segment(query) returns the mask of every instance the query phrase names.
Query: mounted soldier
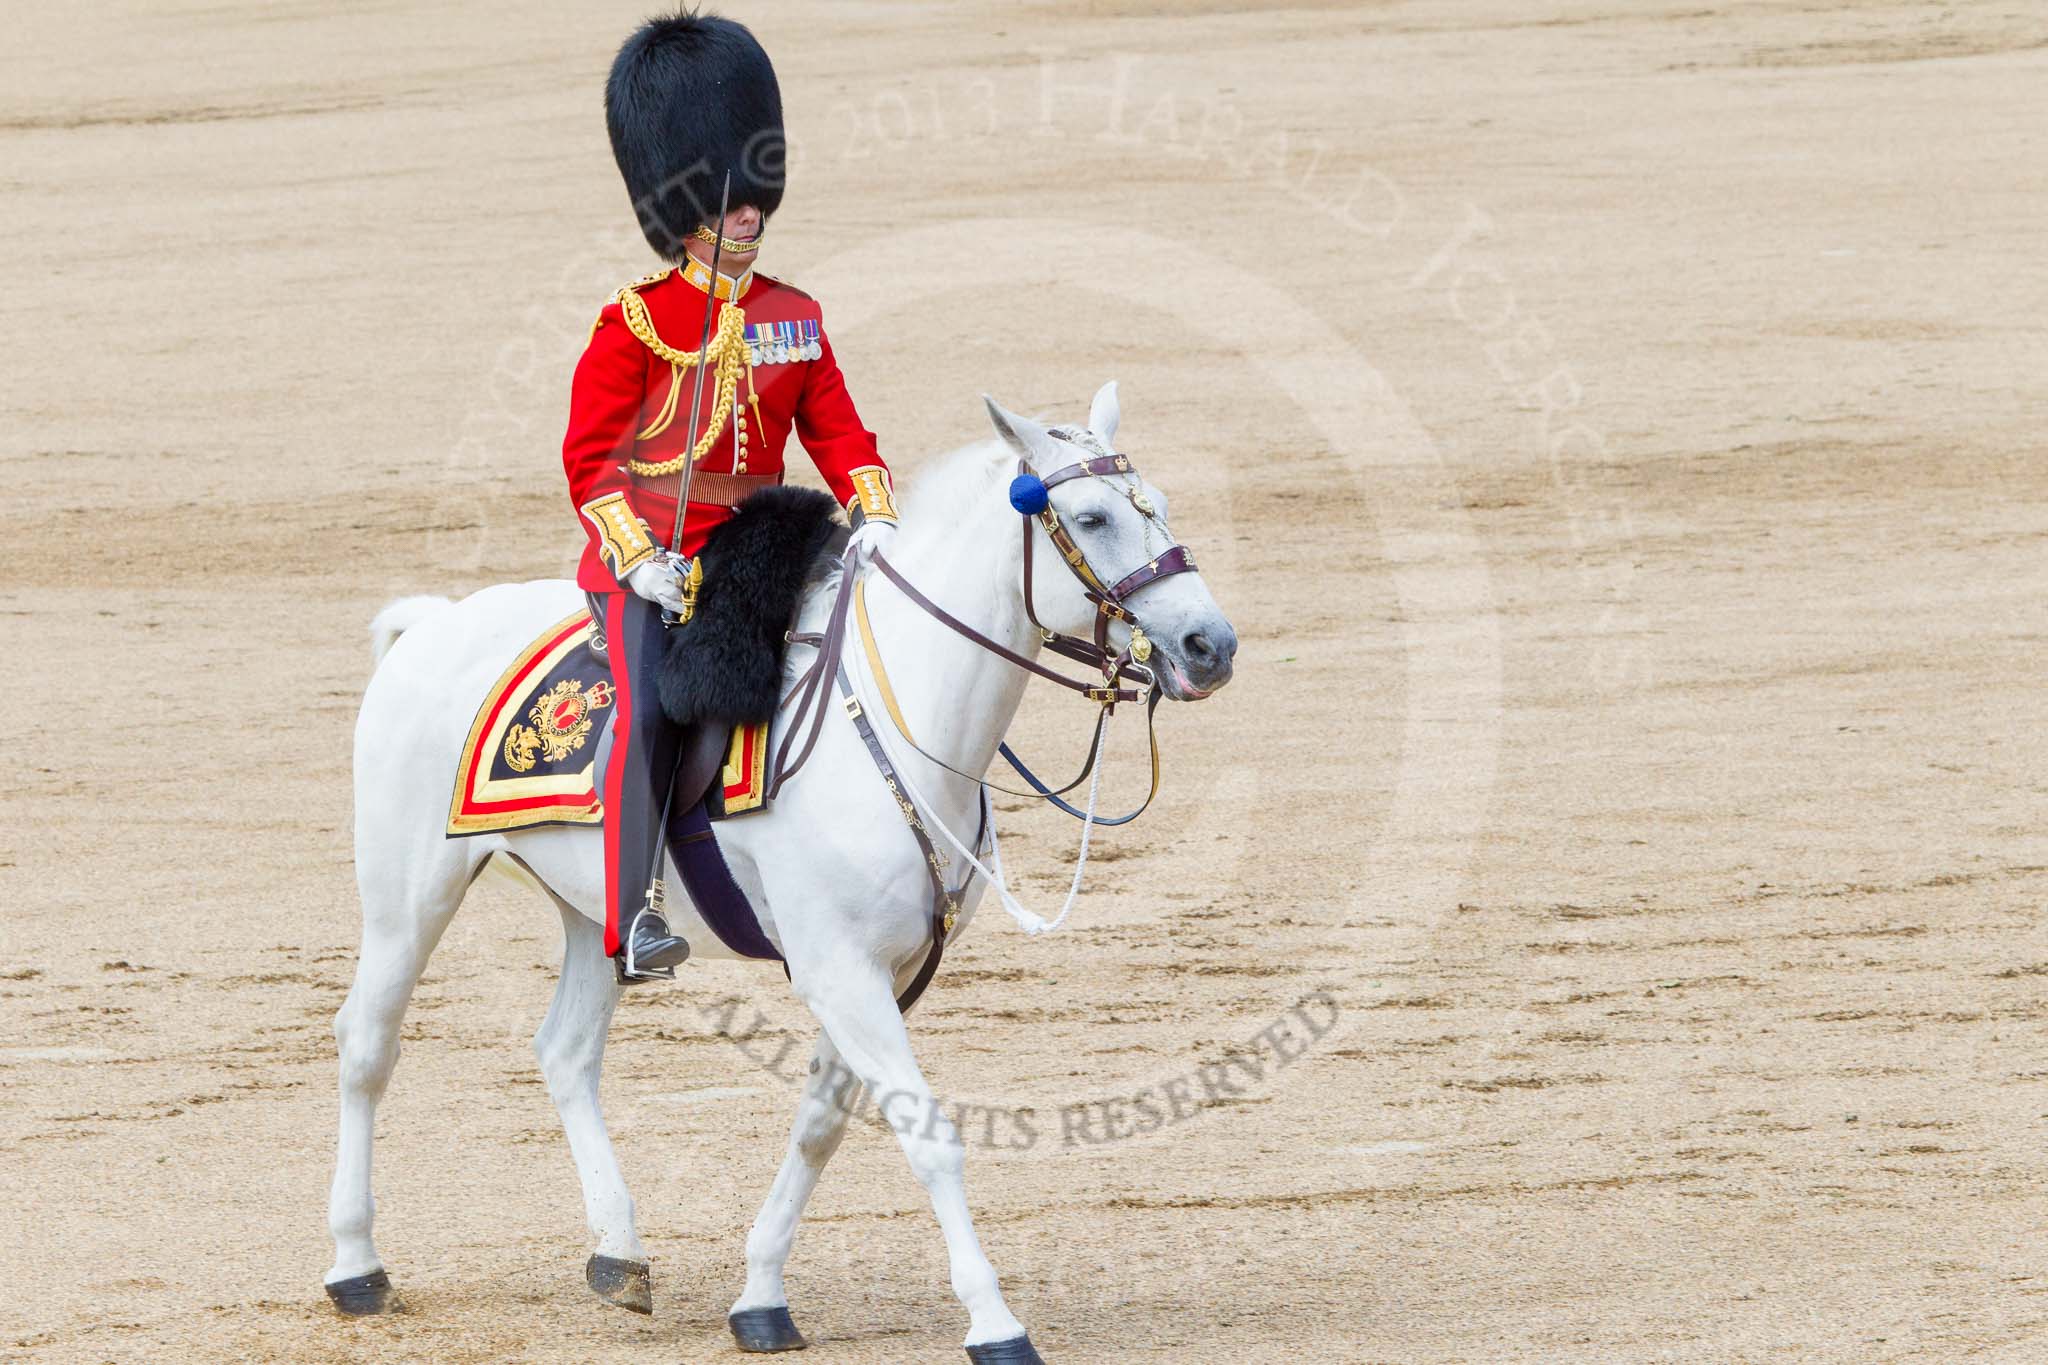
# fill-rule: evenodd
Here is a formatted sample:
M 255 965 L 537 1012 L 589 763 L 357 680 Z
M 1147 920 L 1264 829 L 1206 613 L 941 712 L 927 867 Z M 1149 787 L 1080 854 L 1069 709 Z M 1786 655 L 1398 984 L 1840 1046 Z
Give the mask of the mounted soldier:
M 670 266 L 620 290 L 599 315 L 574 376 L 563 456 L 571 498 L 588 539 L 575 580 L 589 594 L 608 649 L 615 682 L 615 737 L 601 781 L 607 874 L 605 947 L 622 982 L 670 976 L 691 951 L 662 914 L 660 823 L 681 740 L 656 700 L 653 678 L 667 628 L 691 614 L 692 561 L 708 536 L 752 493 L 783 481 L 785 444 L 793 431 L 852 522 L 863 554 L 880 547 L 896 525 L 891 475 L 852 402 L 813 297 L 755 269 L 766 226 L 784 197 L 785 147 L 779 89 L 769 57 L 746 27 L 722 17 L 684 13 L 648 21 L 623 44 L 608 77 L 605 108 L 611 144 L 646 240 Z
M 354 983 L 335 1019 L 340 1097 L 325 1293 L 344 1315 L 384 1314 L 399 1306 L 373 1237 L 376 1116 L 399 1052 L 404 1012 L 444 930 L 481 874 L 494 868 L 544 893 L 562 919 L 562 975 L 534 1046 L 583 1186 L 592 1292 L 623 1309 L 652 1312 L 651 1264 L 598 1099 L 603 1050 L 622 981 L 669 974 L 687 957 L 778 962 L 819 1029 L 782 1165 L 746 1240 L 747 1281 L 726 1315 L 736 1346 L 751 1353 L 801 1349 L 783 1273 L 804 1208 L 851 1115 L 842 1079 L 896 1102 L 894 1132 L 938 1219 L 974 1365 L 1041 1365 L 975 1233 L 963 1181 L 965 1142 L 919 1068 L 905 1019 L 988 889 L 1028 934 L 1059 927 L 1077 894 L 1091 829 L 1135 819 L 1095 813 L 1106 730 L 1119 704 L 1142 712 L 1157 793 L 1156 703 L 1206 698 L 1231 679 L 1237 635 L 1167 522 L 1165 497 L 1115 444 L 1122 414 L 1114 381 L 1098 389 L 1083 426 L 1048 427 L 985 399 L 993 435 L 927 464 L 912 524 L 895 530 L 891 478 L 846 392 L 813 299 L 752 269 L 782 189 L 781 111 L 769 59 L 740 25 L 687 15 L 648 23 L 623 46 L 607 88 L 611 139 L 648 240 L 672 265 L 618 293 L 596 321 L 577 372 L 563 462 L 589 544 L 576 578 L 493 585 L 459 602 L 421 595 L 389 603 L 370 624 L 375 666 L 354 731 L 355 859 L 364 935 Z M 1033 914 L 1004 885 L 988 770 L 1001 751 L 1035 794 L 1083 820 L 1073 882 L 1056 918 Z M 1034 677 L 1086 701 L 1094 733 L 1081 774 L 1055 789 L 1009 752 L 1004 739 Z M 793 430 L 833 490 L 775 488 Z M 655 869 L 680 883 L 665 915 Z M 1085 811 L 1060 799 L 1086 781 Z M 614 708 L 609 742 L 593 713 Z

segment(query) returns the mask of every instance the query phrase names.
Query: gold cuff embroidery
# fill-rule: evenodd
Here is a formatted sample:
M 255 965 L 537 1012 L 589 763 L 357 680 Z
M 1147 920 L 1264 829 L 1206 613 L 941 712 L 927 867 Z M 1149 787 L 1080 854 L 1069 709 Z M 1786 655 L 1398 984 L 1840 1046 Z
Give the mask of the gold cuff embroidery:
M 857 506 L 864 518 L 883 520 L 893 524 L 899 520 L 894 502 L 892 480 L 888 469 L 878 465 L 857 467 L 848 474 L 856 492 L 847 505 L 850 514 Z
M 583 505 L 580 510 L 598 532 L 600 556 L 609 562 L 616 576 L 623 580 L 628 573 L 655 554 L 656 548 L 645 526 L 634 514 L 623 493 L 612 493 Z

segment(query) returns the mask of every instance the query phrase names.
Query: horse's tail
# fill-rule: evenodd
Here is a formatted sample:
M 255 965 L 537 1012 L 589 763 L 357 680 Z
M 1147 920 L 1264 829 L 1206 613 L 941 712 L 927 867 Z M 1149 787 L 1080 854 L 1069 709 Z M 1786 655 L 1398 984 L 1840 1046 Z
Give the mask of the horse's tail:
M 392 646 L 403 633 L 425 617 L 452 604 L 450 599 L 440 596 L 413 596 L 396 599 L 381 609 L 373 619 L 369 628 L 372 644 L 373 668 L 381 662 Z

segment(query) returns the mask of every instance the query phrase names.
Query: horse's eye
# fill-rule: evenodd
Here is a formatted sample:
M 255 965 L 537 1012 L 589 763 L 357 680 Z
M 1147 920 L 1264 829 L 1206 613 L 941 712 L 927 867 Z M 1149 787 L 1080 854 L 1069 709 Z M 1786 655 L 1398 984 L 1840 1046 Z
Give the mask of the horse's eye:
M 1099 529 L 1107 525 L 1107 518 L 1096 512 L 1082 512 L 1075 517 L 1075 524 L 1082 529 Z

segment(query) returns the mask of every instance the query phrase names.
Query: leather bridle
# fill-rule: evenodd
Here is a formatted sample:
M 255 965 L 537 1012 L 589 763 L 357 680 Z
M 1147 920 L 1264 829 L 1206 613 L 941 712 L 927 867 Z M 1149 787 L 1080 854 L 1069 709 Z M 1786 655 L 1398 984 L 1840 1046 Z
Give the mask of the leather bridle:
M 1121 826 L 1144 812 L 1159 791 L 1161 770 L 1154 716 L 1163 691 L 1147 661 L 1151 647 L 1126 603 L 1138 592 L 1161 579 L 1195 569 L 1192 555 L 1177 542 L 1113 584 L 1105 585 L 1047 502 L 1037 510 L 1023 513 L 1023 604 L 1046 649 L 1101 670 L 1101 683 L 1069 677 L 1011 649 L 955 617 L 912 584 L 877 550 L 869 558 L 877 570 L 926 614 L 984 650 L 1042 678 L 1088 697 L 1100 706 L 1089 751 L 1079 776 L 1057 790 L 1047 787 L 1004 742 L 998 750 L 1034 790 L 1020 793 L 959 769 L 919 746 L 898 713 L 885 669 L 867 624 L 857 550 L 849 543 L 842 555 L 840 584 L 822 633 L 784 632 L 788 643 L 814 646 L 817 654 L 791 690 L 792 712 L 769 777 L 767 796 L 772 800 L 814 750 L 835 683 L 847 715 L 902 812 L 922 856 L 931 890 L 929 945 L 920 968 L 897 1003 L 906 1012 L 933 978 L 953 930 L 966 885 L 951 887 L 944 863 L 863 707 L 844 662 L 844 646 L 857 610 L 862 641 L 883 702 L 903 740 L 927 760 L 976 784 L 981 823 L 975 847 L 992 837 L 989 789 L 1041 798 L 1090 825 Z M 1092 789 L 1086 813 L 1061 798 L 1089 778 L 1100 759 L 1108 721 L 1118 701 L 1145 701 L 1151 772 L 1151 786 L 1142 804 L 1119 818 L 1096 817 Z M 1043 626 L 1032 603 L 1032 520 L 1035 516 L 1097 610 L 1091 641 L 1069 636 Z M 1148 525 L 1166 535 L 1164 522 L 1144 495 L 1127 456 L 1106 452 L 1096 438 L 1055 429 L 1055 437 L 1096 449 L 1099 454 L 1057 470 L 1041 481 L 1047 489 L 1078 478 L 1128 476 L 1131 482 L 1122 490 Z M 1110 651 L 1107 632 L 1113 619 L 1131 627 L 1131 642 L 1122 651 Z M 1020 473 L 1030 475 L 1028 462 L 1019 460 Z
M 1023 543 L 1023 599 L 1027 615 L 1048 650 L 1101 671 L 1101 682 L 1072 678 L 1014 651 L 952 615 L 913 584 L 878 550 L 869 557 L 875 568 L 924 613 L 977 646 L 1018 667 L 1098 703 L 1102 709 L 1080 774 L 1059 788 L 1048 788 L 1004 742 L 998 750 L 1033 789 L 1027 792 L 996 786 L 1006 794 L 1042 798 L 1079 819 L 1085 814 L 1060 798 L 1089 778 L 1099 758 L 1107 720 L 1117 703 L 1145 700 L 1152 784 L 1143 803 L 1121 817 L 1093 819 L 1105 827 L 1129 823 L 1147 808 L 1160 786 L 1160 764 L 1153 715 L 1163 693 L 1149 661 L 1152 647 L 1126 603 L 1139 591 L 1172 575 L 1196 570 L 1192 553 L 1176 542 L 1112 584 L 1104 583 L 1048 501 L 1038 511 L 1020 512 Z M 823 680 L 837 674 L 859 578 L 854 552 L 848 548 L 839 589 L 824 632 L 787 635 L 789 642 L 816 646 L 820 652 L 793 689 L 790 727 L 776 755 L 768 793 L 771 799 L 812 753 L 825 713 Z M 1032 596 L 1034 519 L 1039 523 L 1097 611 L 1090 640 L 1057 632 L 1040 622 Z M 1121 490 L 1148 525 L 1167 535 L 1164 522 L 1143 492 L 1128 456 L 1104 450 L 1092 434 L 1053 429 L 1056 438 L 1102 452 L 1054 471 L 1040 480 L 1046 489 L 1084 477 L 1129 478 Z M 957 775 L 984 785 L 986 778 L 957 769 L 919 746 L 898 720 L 897 729 L 921 756 Z M 1109 648 L 1110 622 L 1121 621 L 1130 628 L 1131 641 L 1120 652 Z M 889 696 L 879 656 L 870 644 L 869 659 Z M 1019 473 L 1031 475 L 1029 463 L 1019 458 Z
M 1026 613 L 1047 648 L 1072 660 L 1100 668 L 1111 684 L 1134 664 L 1154 689 L 1158 685 L 1148 665 L 1152 646 L 1125 602 L 1140 590 L 1174 574 L 1196 570 L 1194 560 L 1187 547 L 1176 542 L 1113 584 L 1104 584 L 1049 502 L 1037 513 L 1023 513 L 1023 597 Z M 1085 641 L 1049 629 L 1038 619 L 1032 593 L 1034 540 L 1029 531 L 1034 516 L 1097 610 L 1091 640 Z M 1149 527 L 1166 534 L 1164 521 L 1143 493 L 1128 455 L 1106 451 L 1058 469 L 1039 480 L 1048 491 L 1061 484 L 1085 477 L 1128 478 L 1130 482 L 1120 488 Z M 1107 642 L 1111 621 L 1121 621 L 1131 630 L 1131 641 L 1121 653 L 1111 653 Z M 1099 441 L 1065 429 L 1052 429 L 1053 437 L 1102 450 Z M 1032 474 L 1028 463 L 1019 458 L 1019 474 Z
M 1195 569 L 1191 554 L 1177 542 L 1113 584 L 1105 585 L 1047 501 L 1038 511 L 1023 512 L 1023 598 L 1027 614 L 1048 650 L 1101 670 L 1101 683 L 1070 678 L 1001 644 L 952 615 L 903 577 L 879 550 L 869 561 L 919 609 L 987 652 L 1100 704 L 1089 752 L 1079 775 L 1060 789 L 1048 788 L 1004 742 L 998 750 L 1034 790 L 1020 793 L 987 782 L 985 775 L 965 773 L 919 746 L 900 717 L 860 601 L 859 553 L 849 544 L 843 554 L 840 584 L 824 632 L 784 634 L 789 643 L 815 646 L 817 655 L 791 691 L 794 707 L 767 786 L 771 800 L 813 751 L 827 710 L 828 678 L 835 679 L 845 711 L 905 817 L 923 858 L 931 890 L 929 945 L 919 970 L 897 1003 L 906 1012 L 933 978 L 955 924 L 964 887 L 950 887 L 943 862 L 863 708 L 844 663 L 843 652 L 854 608 L 859 606 L 863 642 L 885 704 L 903 740 L 929 761 L 978 785 L 981 823 L 977 851 L 990 831 L 989 789 L 1043 799 L 1090 825 L 1124 825 L 1144 812 L 1158 792 L 1161 771 L 1154 715 L 1163 691 L 1147 662 L 1151 647 L 1126 603 L 1138 591 L 1166 577 Z M 1092 792 L 1086 813 L 1061 798 L 1091 776 L 1100 758 L 1108 720 L 1118 702 L 1145 700 L 1151 773 L 1149 794 L 1137 808 L 1114 819 L 1094 816 Z M 1032 520 L 1035 516 L 1097 610 L 1091 641 L 1069 636 L 1043 626 L 1032 603 Z M 1105 452 L 1055 471 L 1041 480 L 1047 489 L 1083 477 L 1129 476 L 1132 482 L 1122 490 L 1148 524 L 1164 533 L 1164 522 L 1144 496 L 1127 456 Z M 1123 621 L 1131 630 L 1131 644 L 1113 653 L 1107 641 L 1110 621 Z M 1143 679 L 1143 688 L 1124 685 L 1125 675 Z M 1077 443 L 1076 435 L 1055 429 L 1054 436 Z M 1019 459 L 1020 473 L 1031 474 L 1028 463 Z M 1092 435 L 1087 444 L 1102 449 Z

